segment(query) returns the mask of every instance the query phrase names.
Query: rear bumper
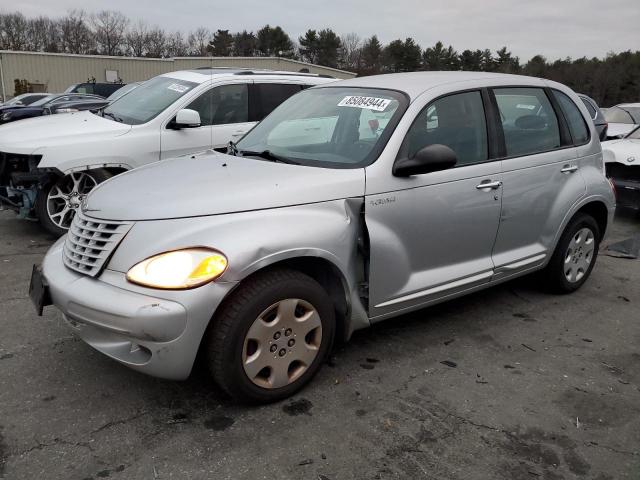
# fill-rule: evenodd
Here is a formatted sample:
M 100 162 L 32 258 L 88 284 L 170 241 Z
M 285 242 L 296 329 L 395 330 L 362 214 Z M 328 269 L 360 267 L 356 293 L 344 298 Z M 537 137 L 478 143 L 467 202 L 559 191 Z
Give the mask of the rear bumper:
M 134 286 L 128 283 L 122 273 L 106 270 L 98 279 L 79 274 L 67 268 L 62 261 L 63 236 L 50 250 L 43 261 L 43 273 L 49 285 L 52 303 L 61 311 L 66 322 L 81 339 L 100 352 L 133 369 L 158 377 L 177 380 L 185 379 L 189 375 L 203 336 L 216 308 L 235 284 L 227 283 L 212 283 L 194 290 L 166 292 Z

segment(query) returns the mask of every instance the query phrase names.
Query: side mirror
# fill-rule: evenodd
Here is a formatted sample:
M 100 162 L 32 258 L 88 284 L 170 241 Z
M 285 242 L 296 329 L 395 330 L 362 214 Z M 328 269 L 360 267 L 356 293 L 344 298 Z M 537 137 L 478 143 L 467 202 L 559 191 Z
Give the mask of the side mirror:
M 403 177 L 428 173 L 447 169 L 456 165 L 457 161 L 456 153 L 448 146 L 440 144 L 433 144 L 425 147 L 418 151 L 413 158 L 406 158 L 397 160 L 394 165 L 392 172 L 394 176 Z
M 201 126 L 201 121 L 200 117 L 199 112 L 191 109 L 180 109 L 177 113 L 175 118 L 169 123 L 168 127 L 174 129 L 196 128 Z

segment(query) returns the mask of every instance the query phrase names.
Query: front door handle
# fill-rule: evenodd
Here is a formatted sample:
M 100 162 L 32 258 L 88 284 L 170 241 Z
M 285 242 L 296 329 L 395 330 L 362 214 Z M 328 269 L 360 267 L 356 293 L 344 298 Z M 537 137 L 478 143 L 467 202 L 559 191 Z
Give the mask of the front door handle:
M 476 189 L 482 190 L 486 189 L 490 189 L 494 190 L 500 188 L 501 185 L 502 187 L 502 182 L 500 181 L 496 181 L 490 182 L 492 181 L 486 181 L 476 186 Z
M 561 170 L 562 173 L 573 173 L 578 170 L 578 166 L 574 165 L 565 165 Z

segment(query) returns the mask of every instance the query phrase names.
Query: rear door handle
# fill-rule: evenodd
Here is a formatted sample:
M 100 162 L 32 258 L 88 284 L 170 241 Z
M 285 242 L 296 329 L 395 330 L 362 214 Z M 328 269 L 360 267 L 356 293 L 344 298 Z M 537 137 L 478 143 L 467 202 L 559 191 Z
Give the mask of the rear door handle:
M 486 189 L 490 189 L 494 190 L 500 188 L 501 185 L 502 187 L 502 182 L 500 181 L 492 181 L 494 182 L 488 181 L 486 181 L 476 186 L 476 189 L 482 190 Z
M 572 173 L 578 170 L 578 166 L 574 165 L 565 165 L 561 170 L 562 173 Z

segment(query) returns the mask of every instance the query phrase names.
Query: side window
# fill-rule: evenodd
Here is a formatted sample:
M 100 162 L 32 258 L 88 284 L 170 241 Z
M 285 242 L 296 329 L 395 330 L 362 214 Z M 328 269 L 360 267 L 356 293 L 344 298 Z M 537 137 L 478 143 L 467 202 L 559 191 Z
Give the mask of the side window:
M 580 98 L 581 100 L 587 109 L 591 118 L 595 119 L 597 115 L 597 113 L 593 105 L 587 100 L 581 97 Z
M 553 94 L 560 105 L 563 114 L 567 122 L 572 138 L 574 145 L 580 145 L 586 143 L 590 137 L 588 128 L 583 117 L 575 103 L 565 94 L 557 90 L 553 90 Z
M 503 88 L 494 90 L 505 139 L 507 156 L 519 156 L 539 153 L 559 148 L 561 143 L 558 121 L 552 106 L 543 89 L 535 88 Z
M 257 100 L 259 104 L 257 107 L 258 116 L 257 120 L 261 120 L 273 111 L 279 105 L 293 95 L 301 91 L 301 85 L 295 84 L 284 84 L 266 83 L 264 84 L 256 84 L 255 87 L 257 90 Z
M 429 105 L 419 114 L 409 130 L 400 151 L 401 155 L 411 158 L 421 149 L 432 144 L 442 144 L 451 148 L 457 155 L 458 165 L 478 163 L 488 160 L 487 132 L 484 108 L 480 92 L 475 91 L 450 95 L 439 99 Z
M 202 94 L 188 105 L 186 108 L 195 110 L 199 112 L 202 126 L 218 125 L 248 122 L 248 89 L 246 84 L 231 84 L 213 88 Z

